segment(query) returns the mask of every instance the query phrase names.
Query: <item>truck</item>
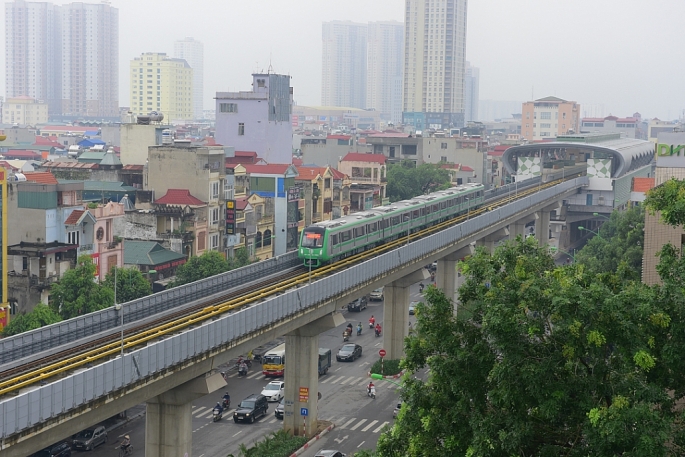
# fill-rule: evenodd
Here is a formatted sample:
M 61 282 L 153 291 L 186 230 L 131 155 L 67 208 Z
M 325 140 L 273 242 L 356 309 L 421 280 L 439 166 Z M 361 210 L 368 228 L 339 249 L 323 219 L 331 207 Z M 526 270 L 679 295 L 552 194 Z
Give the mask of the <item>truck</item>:
M 318 371 L 319 376 L 326 374 L 331 365 L 331 350 L 324 348 L 319 348 Z

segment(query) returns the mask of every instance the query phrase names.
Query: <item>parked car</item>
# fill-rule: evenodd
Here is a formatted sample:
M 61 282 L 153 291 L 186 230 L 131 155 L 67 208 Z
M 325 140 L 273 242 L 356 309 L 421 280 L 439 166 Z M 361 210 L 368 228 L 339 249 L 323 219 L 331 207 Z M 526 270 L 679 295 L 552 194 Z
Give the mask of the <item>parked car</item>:
M 72 447 L 77 450 L 92 450 L 100 444 L 106 444 L 108 436 L 107 437 L 107 432 L 104 426 L 99 426 L 86 429 L 78 433 L 73 440 Z
M 348 311 L 352 311 L 359 312 L 367 308 L 367 299 L 365 295 L 364 297 L 358 298 L 351 302 L 347 305 Z
M 362 356 L 362 347 L 357 344 L 349 343 L 342 346 L 336 355 L 336 359 L 338 362 L 345 361 L 353 361 L 358 358 Z
M 286 400 L 282 399 L 275 409 L 274 413 L 276 418 L 279 419 L 283 419 L 284 415 L 284 405 L 285 401 Z
M 71 457 L 71 448 L 69 444 L 65 441 L 54 444 L 32 455 L 32 457 Z
M 346 457 L 346 454 L 336 450 L 321 450 L 313 457 Z
M 369 295 L 369 300 L 372 301 L 383 301 L 384 299 L 384 287 L 383 287 L 373 290 Z
M 415 315 L 415 313 L 416 305 L 420 302 L 414 301 L 412 301 L 409 306 L 409 315 Z
M 278 402 L 283 398 L 284 394 L 284 381 L 273 381 L 268 383 L 262 391 L 261 394 L 267 398 L 267 401 L 273 401 Z
M 235 423 L 245 421 L 253 424 L 257 417 L 265 416 L 268 412 L 268 403 L 267 398 L 263 395 L 252 394 L 242 401 L 235 411 L 233 418 Z

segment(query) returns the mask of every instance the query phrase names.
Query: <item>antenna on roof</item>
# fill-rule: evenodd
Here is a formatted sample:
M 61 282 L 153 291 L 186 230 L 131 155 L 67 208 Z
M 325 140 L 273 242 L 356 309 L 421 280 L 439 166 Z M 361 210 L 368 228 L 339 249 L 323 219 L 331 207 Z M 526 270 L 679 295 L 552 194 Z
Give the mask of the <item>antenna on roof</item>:
M 267 72 L 267 74 L 271 74 L 273 72 L 273 68 L 271 63 L 272 55 L 270 52 L 269 66 Z

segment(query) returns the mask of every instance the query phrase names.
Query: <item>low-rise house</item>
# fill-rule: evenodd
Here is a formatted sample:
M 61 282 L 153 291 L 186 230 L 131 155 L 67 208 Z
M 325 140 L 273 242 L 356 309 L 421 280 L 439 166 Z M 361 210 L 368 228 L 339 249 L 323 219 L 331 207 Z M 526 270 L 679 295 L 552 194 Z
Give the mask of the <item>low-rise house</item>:
M 342 158 L 338 165 L 338 170 L 349 177 L 350 181 L 349 195 L 350 205 L 350 212 L 360 211 L 383 205 L 389 203 L 389 199 L 386 197 L 387 177 L 386 157 L 382 154 L 349 153 Z
M 155 281 L 168 278 L 174 276 L 178 267 L 186 262 L 186 256 L 166 249 L 158 243 L 153 241 L 145 241 L 127 240 L 124 249 L 124 267 L 130 267 L 138 269 L 143 275 L 147 277 L 151 284 Z

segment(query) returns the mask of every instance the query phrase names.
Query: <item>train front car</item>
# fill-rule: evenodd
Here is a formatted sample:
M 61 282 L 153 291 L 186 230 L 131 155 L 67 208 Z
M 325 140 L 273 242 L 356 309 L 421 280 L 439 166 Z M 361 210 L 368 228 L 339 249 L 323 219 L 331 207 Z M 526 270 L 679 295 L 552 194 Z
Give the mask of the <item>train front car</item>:
M 303 260 L 304 266 L 313 268 L 321 266 L 324 262 L 325 256 L 325 228 L 315 226 L 311 226 L 304 229 L 301 236 L 300 245 L 298 252 L 298 257 Z

